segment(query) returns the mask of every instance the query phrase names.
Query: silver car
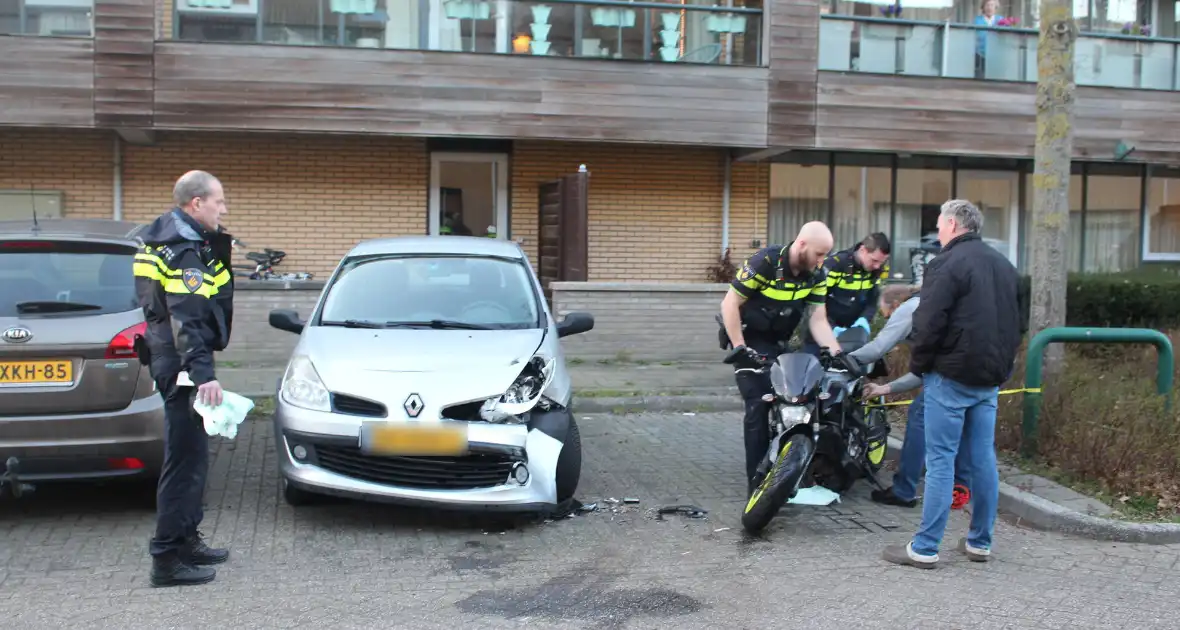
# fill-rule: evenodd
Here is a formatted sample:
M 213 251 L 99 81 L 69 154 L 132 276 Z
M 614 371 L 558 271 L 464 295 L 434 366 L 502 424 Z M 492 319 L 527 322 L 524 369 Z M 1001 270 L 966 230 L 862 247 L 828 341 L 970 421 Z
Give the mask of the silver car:
M 285 500 L 297 506 L 320 494 L 443 508 L 542 512 L 573 496 L 580 477 L 582 443 L 570 408 L 571 386 L 559 338 L 593 329 L 592 315 L 573 312 L 558 324 L 548 308 L 540 283 L 519 244 L 480 237 L 438 236 L 381 239 L 363 242 L 346 254 L 328 281 L 306 324 L 291 310 L 271 311 L 270 326 L 301 335 L 277 390 L 274 423 Z
M 115 221 L 58 219 L 0 223 L 0 484 L 5 492 L 19 491 L 25 486 L 49 481 L 130 477 L 152 482 L 158 478 L 163 456 L 163 403 L 146 368 L 140 364 L 135 349 L 135 337 L 144 333 L 144 319 L 137 302 L 132 267 L 137 248 L 137 224 Z

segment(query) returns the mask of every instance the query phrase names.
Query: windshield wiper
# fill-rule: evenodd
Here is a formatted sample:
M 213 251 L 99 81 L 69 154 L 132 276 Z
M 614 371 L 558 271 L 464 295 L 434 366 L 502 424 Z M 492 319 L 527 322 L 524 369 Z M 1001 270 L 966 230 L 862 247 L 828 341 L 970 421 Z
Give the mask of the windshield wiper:
M 94 310 L 101 310 L 101 306 L 87 303 L 60 301 L 28 301 L 15 304 L 17 312 L 21 314 L 42 313 L 53 313 L 83 311 Z
M 416 321 L 391 321 L 386 323 L 386 327 L 428 327 L 436 329 L 455 329 L 478 330 L 491 330 L 491 327 L 483 325 L 467 323 L 453 320 L 433 319 L 432 320 Z
M 350 319 L 341 321 L 321 321 L 321 326 L 335 326 L 351 328 L 360 328 L 379 329 L 384 328 L 387 326 L 379 322 Z

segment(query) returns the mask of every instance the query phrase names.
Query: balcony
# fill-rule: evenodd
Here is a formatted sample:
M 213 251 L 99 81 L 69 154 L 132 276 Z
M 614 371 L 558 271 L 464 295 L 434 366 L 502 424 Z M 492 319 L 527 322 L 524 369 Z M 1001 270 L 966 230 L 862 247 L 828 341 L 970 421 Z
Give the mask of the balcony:
M 89 38 L 94 36 L 94 0 L 0 0 L 0 35 L 25 35 L 55 37 L 76 37 Z
M 819 70 L 832 71 L 1036 83 L 1038 31 L 1026 28 L 992 27 L 964 24 L 825 14 L 821 20 Z M 1180 40 L 1115 34 L 1093 34 L 1079 33 L 1075 51 L 1075 82 L 1080 86 L 1171 91 L 1180 90 L 1180 65 L 1176 62 Z
M 762 66 L 762 0 L 737 0 L 734 7 L 702 6 L 669 2 L 625 2 L 613 0 L 294 0 L 279 2 L 254 0 L 177 0 L 171 22 L 172 38 L 180 41 L 459 52 L 516 56 L 532 56 L 731 66 Z

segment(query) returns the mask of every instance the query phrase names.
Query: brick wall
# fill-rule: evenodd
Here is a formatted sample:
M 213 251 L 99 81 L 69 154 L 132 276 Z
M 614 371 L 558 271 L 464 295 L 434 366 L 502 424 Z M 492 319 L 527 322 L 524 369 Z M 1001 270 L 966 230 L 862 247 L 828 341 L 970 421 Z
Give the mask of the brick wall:
M 148 221 L 170 206 L 173 181 L 186 170 L 198 168 L 211 172 L 223 182 L 229 209 L 225 222 L 234 235 L 246 242 L 253 251 L 268 247 L 289 253 L 279 268 L 291 271 L 309 271 L 321 276 L 330 272 L 341 256 L 362 239 L 425 233 L 426 225 L 428 158 L 423 140 L 388 137 L 296 136 L 259 134 L 163 133 L 155 146 L 124 146 L 124 216 L 130 220 Z
M 108 132 L 75 130 L 67 132 L 7 129 L 0 131 L 0 189 L 27 190 L 31 186 L 39 190 L 63 191 L 63 215 L 88 218 L 111 218 L 113 203 L 113 134 Z
M 596 321 L 592 331 L 563 339 L 563 347 L 569 357 L 593 360 L 606 358 L 649 361 L 718 360 L 722 354 L 717 341 L 717 326 L 714 319 L 728 285 L 705 283 L 682 284 L 604 283 L 554 283 L 554 316 L 560 319 L 570 312 L 583 311 L 591 313 Z
M 186 169 L 199 168 L 211 171 L 224 181 L 230 213 L 225 221 L 234 234 L 256 249 L 271 247 L 289 252 L 282 269 L 327 274 L 342 254 L 362 238 L 425 233 L 428 199 L 429 157 L 423 140 L 392 137 L 178 132 L 158 134 L 156 146 L 123 145 L 123 206 L 126 219 L 147 221 L 170 206 L 172 184 Z M 702 282 L 719 255 L 722 224 L 724 153 L 718 149 L 589 143 L 516 142 L 510 182 L 511 237 L 520 239 L 536 263 L 537 186 L 586 164 L 590 172 L 590 280 L 595 281 Z M 4 131 L 0 132 L 0 187 L 56 189 L 64 191 L 66 216 L 112 217 L 114 134 L 99 131 Z M 730 242 L 736 262 L 750 253 L 752 240 L 766 240 L 767 165 L 733 164 L 730 215 Z
M 264 284 L 242 285 L 240 290 L 235 292 L 234 326 L 229 347 L 217 356 L 218 364 L 229 367 L 280 367 L 286 364 L 299 337 L 295 334 L 273 328 L 269 324 L 269 312 L 275 309 L 294 309 L 304 320 L 310 315 L 320 295 L 322 282 L 291 283 L 303 289 L 284 289 L 278 283 L 268 286 Z
M 574 172 L 584 163 L 590 173 L 589 194 L 589 280 L 598 281 L 704 282 L 707 268 L 716 263 L 720 251 L 725 153 L 720 149 L 591 143 L 516 141 L 513 148 L 511 188 L 512 237 L 523 238 L 526 251 L 535 264 L 539 184 Z M 765 240 L 768 166 L 757 164 L 734 164 L 731 176 L 730 235 L 735 258 L 751 252 L 750 241 Z
M 650 361 L 717 360 L 723 355 L 717 345 L 714 318 L 727 286 L 702 283 L 691 284 L 593 283 L 555 283 L 554 314 L 559 319 L 574 311 L 588 311 L 596 318 L 593 331 L 566 338 L 562 342 L 567 358 L 584 360 L 621 359 Z M 269 327 L 269 311 L 281 308 L 294 309 L 304 318 L 308 317 L 320 295 L 320 282 L 300 283 L 309 288 L 283 291 L 279 286 L 245 286 L 236 293 L 234 327 L 231 346 L 218 356 L 219 364 L 230 367 L 251 367 L 272 368 L 284 366 L 297 340 L 296 335 Z

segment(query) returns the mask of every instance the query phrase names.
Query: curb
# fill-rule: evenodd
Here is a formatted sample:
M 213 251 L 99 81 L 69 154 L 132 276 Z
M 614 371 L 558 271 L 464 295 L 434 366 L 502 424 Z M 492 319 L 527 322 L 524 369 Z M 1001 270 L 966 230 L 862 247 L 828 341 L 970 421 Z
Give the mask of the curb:
M 1141 523 L 1098 517 L 1067 508 L 1004 482 L 1000 480 L 998 510 L 1013 518 L 1014 524 L 1040 530 L 1067 534 L 1096 540 L 1157 545 L 1180 543 L 1180 524 L 1156 523 Z M 889 435 L 887 457 L 895 458 L 900 455 L 902 440 Z
M 695 413 L 743 411 L 744 405 L 740 397 L 735 394 L 729 395 L 712 394 L 706 395 L 615 397 L 579 397 L 575 394 L 572 406 L 575 415 L 589 413 L 607 413 L 624 414 L 662 412 L 672 412 Z

